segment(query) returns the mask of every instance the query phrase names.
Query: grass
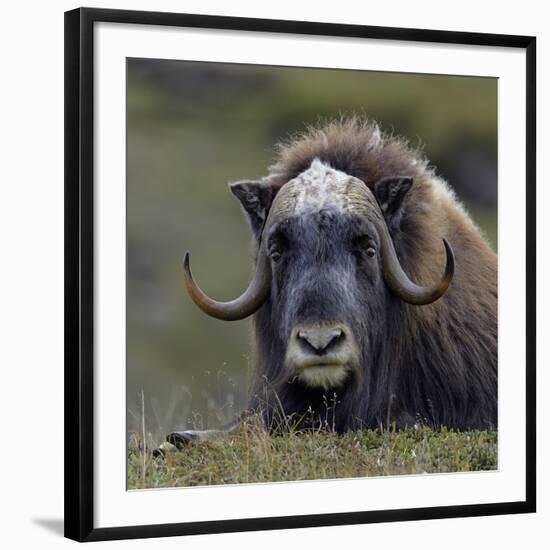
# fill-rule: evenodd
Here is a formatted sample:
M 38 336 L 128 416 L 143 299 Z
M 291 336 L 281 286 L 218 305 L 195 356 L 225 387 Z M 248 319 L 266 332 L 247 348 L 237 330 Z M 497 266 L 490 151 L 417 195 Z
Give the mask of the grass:
M 293 432 L 283 435 L 272 436 L 259 426 L 250 425 L 240 432 L 219 440 L 190 444 L 181 451 L 168 453 L 164 456 L 152 457 L 152 445 L 144 445 L 136 433 L 133 437 L 133 442 L 128 451 L 128 489 L 134 489 L 270 482 L 376 476 L 492 470 L 497 469 L 497 431 L 455 432 L 447 429 L 435 430 L 423 427 L 400 430 L 367 430 L 338 435 L 329 431 L 305 432 Z

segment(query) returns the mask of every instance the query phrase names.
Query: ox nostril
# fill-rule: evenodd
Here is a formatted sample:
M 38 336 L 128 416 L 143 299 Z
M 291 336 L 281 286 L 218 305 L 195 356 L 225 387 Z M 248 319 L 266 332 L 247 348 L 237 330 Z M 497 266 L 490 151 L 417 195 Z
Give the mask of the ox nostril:
M 344 331 L 340 328 L 320 327 L 304 329 L 298 330 L 297 338 L 301 346 L 308 351 L 313 352 L 318 355 L 323 355 L 343 341 L 345 337 Z

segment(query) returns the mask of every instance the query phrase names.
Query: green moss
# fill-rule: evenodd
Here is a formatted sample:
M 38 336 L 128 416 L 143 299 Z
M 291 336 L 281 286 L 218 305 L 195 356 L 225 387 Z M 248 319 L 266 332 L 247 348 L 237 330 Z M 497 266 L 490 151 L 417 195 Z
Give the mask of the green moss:
M 189 445 L 182 451 L 154 458 L 138 449 L 128 449 L 128 489 L 286 481 L 435 473 L 493 470 L 497 468 L 497 433 L 493 431 L 456 432 L 444 429 L 437 431 L 426 428 L 386 431 L 371 430 L 354 432 L 341 436 L 331 432 L 297 433 L 274 437 L 259 429 L 254 428 L 221 440 Z

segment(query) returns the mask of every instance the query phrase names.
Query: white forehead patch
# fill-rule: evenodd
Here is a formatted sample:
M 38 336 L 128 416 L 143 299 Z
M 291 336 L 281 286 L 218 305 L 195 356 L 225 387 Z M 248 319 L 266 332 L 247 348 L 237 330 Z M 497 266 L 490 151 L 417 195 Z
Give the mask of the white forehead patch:
M 348 206 L 348 201 L 346 195 L 350 181 L 353 177 L 343 172 L 335 169 L 324 163 L 318 159 L 314 159 L 309 169 L 303 172 L 289 184 L 295 187 L 295 206 L 294 213 L 300 213 L 306 210 L 320 210 L 326 208 L 332 208 L 342 211 L 346 210 Z
M 318 211 L 327 209 L 363 215 L 376 215 L 376 199 L 365 183 L 357 178 L 339 170 L 333 168 L 318 159 L 314 159 L 309 168 L 282 186 L 275 198 L 269 214 L 270 221 L 279 216 L 299 215 L 308 211 Z

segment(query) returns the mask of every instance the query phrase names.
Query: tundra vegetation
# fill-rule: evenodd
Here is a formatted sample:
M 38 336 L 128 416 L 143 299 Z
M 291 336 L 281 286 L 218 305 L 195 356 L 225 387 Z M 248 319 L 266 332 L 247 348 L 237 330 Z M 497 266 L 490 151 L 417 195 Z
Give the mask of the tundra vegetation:
M 355 431 L 339 435 L 329 429 L 304 432 L 292 430 L 282 435 L 269 434 L 260 420 L 248 423 L 242 431 L 223 439 L 188 445 L 182 452 L 169 452 L 164 455 L 152 456 L 156 444 L 149 434 L 131 433 L 128 455 L 128 490 L 153 488 L 255 483 L 395 475 L 424 474 L 493 470 L 497 468 L 497 432 L 489 430 L 460 432 L 445 429 L 437 430 L 418 426 L 397 430 L 393 428 Z

